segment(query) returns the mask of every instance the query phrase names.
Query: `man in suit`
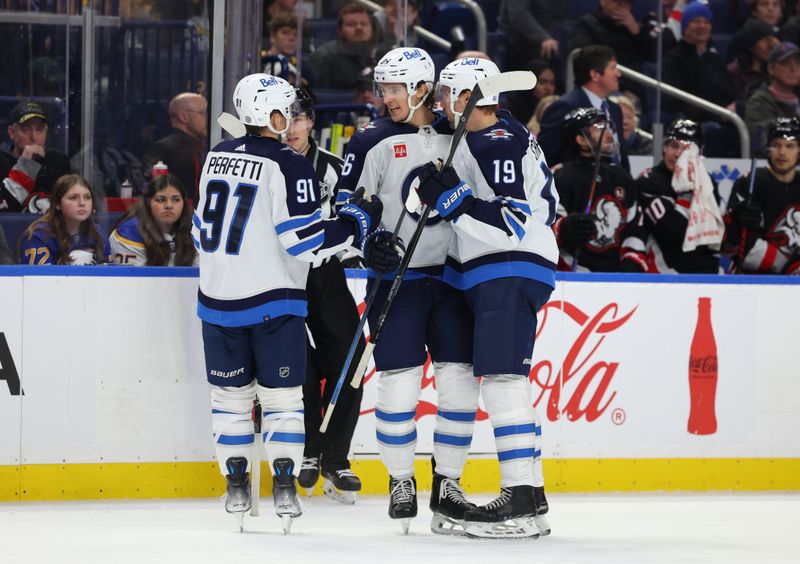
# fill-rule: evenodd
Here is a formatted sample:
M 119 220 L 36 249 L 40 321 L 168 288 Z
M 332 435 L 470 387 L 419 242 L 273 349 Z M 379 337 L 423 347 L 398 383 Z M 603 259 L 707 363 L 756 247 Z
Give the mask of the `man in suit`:
M 552 166 L 559 163 L 569 161 L 575 157 L 574 148 L 563 145 L 562 132 L 562 123 L 565 116 L 572 110 L 583 107 L 594 107 L 603 111 L 609 116 L 617 149 L 617 153 L 614 161 L 629 170 L 628 150 L 624 143 L 620 143 L 623 130 L 621 108 L 607 97 L 618 90 L 620 74 L 614 52 L 611 48 L 599 45 L 591 45 L 583 48 L 573 61 L 573 70 L 577 87 L 550 105 L 543 115 L 538 141 L 545 154 L 548 165 Z

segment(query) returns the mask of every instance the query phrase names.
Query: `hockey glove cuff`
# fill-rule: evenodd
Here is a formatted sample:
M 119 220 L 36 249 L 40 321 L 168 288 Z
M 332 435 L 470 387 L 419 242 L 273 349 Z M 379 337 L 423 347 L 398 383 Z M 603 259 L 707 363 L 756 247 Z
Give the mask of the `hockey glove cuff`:
M 761 209 L 753 204 L 744 202 L 734 207 L 731 213 L 733 221 L 741 228 L 749 229 L 753 229 L 761 227 L 763 216 Z
M 361 243 L 366 236 L 380 224 L 383 206 L 381 201 L 376 195 L 368 199 L 365 196 L 365 188 L 361 187 L 356 190 L 338 212 L 337 217 L 346 219 L 354 223 L 355 237 L 355 244 Z
M 393 240 L 392 233 L 386 230 L 378 229 L 367 236 L 363 245 L 364 262 L 366 266 L 378 274 L 384 275 L 394 271 L 398 268 L 405 252 L 404 244 L 400 238 Z
M 440 172 L 435 162 L 424 165 L 419 175 L 420 184 L 417 190 L 421 201 L 427 205 L 434 208 L 445 220 L 452 221 L 468 210 L 473 199 L 472 189 L 460 179 L 454 169 L 450 166 Z
M 594 238 L 596 234 L 596 228 L 592 217 L 584 214 L 573 213 L 568 215 L 558 222 L 558 236 L 559 240 L 562 244 L 567 246 L 582 245 Z

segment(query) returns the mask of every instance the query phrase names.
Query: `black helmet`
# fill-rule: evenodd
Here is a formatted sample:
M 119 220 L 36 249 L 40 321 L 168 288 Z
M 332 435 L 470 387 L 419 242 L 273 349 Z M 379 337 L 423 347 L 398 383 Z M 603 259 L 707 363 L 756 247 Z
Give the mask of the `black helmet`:
M 672 122 L 668 128 L 665 135 L 665 140 L 675 139 L 681 141 L 694 143 L 702 150 L 704 140 L 701 126 L 697 122 L 686 119 L 679 119 Z
M 774 139 L 779 138 L 790 140 L 800 141 L 800 124 L 796 118 L 778 117 L 770 124 L 767 133 L 767 147 L 771 144 Z
M 296 87 L 295 90 L 297 101 L 300 107 L 300 111 L 307 116 L 310 120 L 315 120 L 314 107 L 314 101 L 308 91 L 301 87 Z
M 604 112 L 594 107 L 586 107 L 573 110 L 564 117 L 562 124 L 562 131 L 564 135 L 570 142 L 574 142 L 574 138 L 578 135 L 583 133 L 585 129 L 599 123 L 605 122 L 607 118 Z

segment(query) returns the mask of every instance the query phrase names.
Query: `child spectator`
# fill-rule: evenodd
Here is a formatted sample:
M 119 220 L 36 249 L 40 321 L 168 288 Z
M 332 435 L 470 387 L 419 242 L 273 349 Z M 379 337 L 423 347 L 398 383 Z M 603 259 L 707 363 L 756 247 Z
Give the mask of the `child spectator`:
M 50 195 L 51 206 L 42 217 L 33 222 L 24 233 L 19 251 L 20 264 L 39 265 L 92 265 L 106 262 L 110 253 L 106 238 L 94 221 L 93 195 L 87 179 L 75 174 L 61 176 L 56 182 Z
M 109 238 L 113 263 L 135 266 L 191 266 L 197 263 L 197 254 L 191 239 L 191 208 L 186 201 L 186 190 L 179 178 L 171 174 L 158 177 L 149 184 L 147 193 L 142 201 L 137 202 L 119 222 Z

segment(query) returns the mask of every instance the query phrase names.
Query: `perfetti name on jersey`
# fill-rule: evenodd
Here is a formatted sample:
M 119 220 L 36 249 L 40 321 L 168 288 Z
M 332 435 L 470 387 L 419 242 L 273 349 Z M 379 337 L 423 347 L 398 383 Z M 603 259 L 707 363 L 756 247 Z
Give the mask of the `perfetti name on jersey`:
M 218 156 L 211 156 L 208 160 L 205 173 L 216 175 L 231 175 L 252 180 L 256 180 L 260 177 L 264 163 L 240 157 Z

